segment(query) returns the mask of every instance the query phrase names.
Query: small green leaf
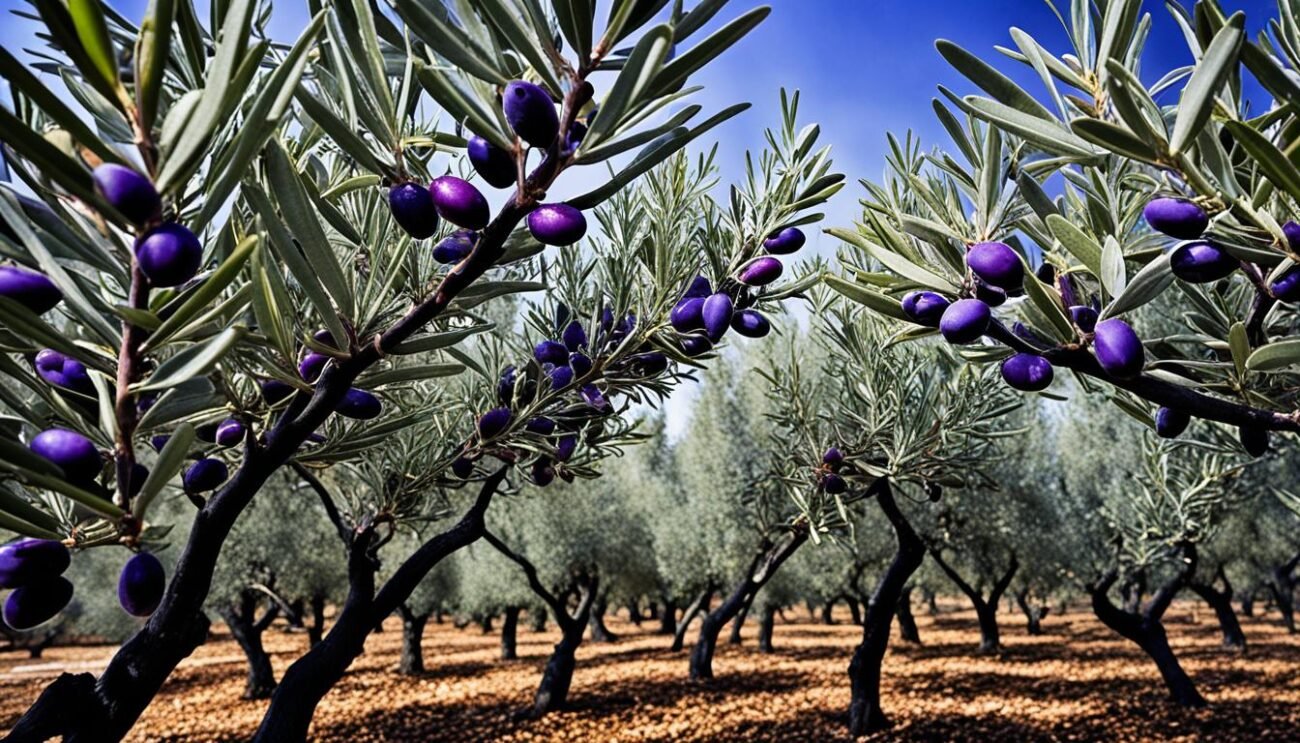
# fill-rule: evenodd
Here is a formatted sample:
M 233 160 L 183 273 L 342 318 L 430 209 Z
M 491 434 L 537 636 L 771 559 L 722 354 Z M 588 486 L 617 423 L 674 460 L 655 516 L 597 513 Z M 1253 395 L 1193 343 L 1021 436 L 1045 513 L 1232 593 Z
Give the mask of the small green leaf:
M 1166 289 L 1174 280 L 1170 265 L 1169 254 L 1162 252 L 1139 271 L 1127 285 L 1122 293 L 1117 296 L 1102 311 L 1100 318 L 1117 317 L 1151 301 Z
M 377 388 L 387 384 L 422 380 L 459 375 L 466 369 L 462 364 L 427 364 L 401 367 L 369 375 L 358 380 L 358 385 L 370 389 Z
M 194 427 L 188 423 L 180 425 L 170 436 L 160 453 L 154 465 L 134 502 L 132 512 L 138 518 L 143 519 L 147 513 L 149 506 L 166 485 L 173 479 L 182 468 L 195 437 Z
M 855 282 L 832 275 L 828 275 L 823 278 L 824 283 L 836 292 L 849 299 L 863 305 L 876 312 L 896 319 L 911 322 L 903 310 L 900 302 L 895 299 L 871 290 Z
M 1291 339 L 1278 341 L 1262 346 L 1250 354 L 1244 366 L 1251 371 L 1266 372 L 1285 370 L 1300 364 L 1300 339 Z
M 1250 351 L 1250 345 L 1244 323 L 1239 321 L 1234 323 L 1229 331 L 1229 346 L 1238 377 L 1244 376 Z
M 227 329 L 208 342 L 195 345 L 180 352 L 160 364 L 157 370 L 146 380 L 132 387 L 133 392 L 142 392 L 169 389 L 198 376 L 205 374 L 217 364 L 248 332 L 247 328 L 237 326 Z
M 176 0 L 151 0 L 144 20 L 141 25 L 135 51 L 136 105 L 142 128 L 146 130 L 152 130 L 162 90 L 164 77 L 171 49 L 170 44 L 176 9 Z
M 1245 14 L 1237 11 L 1214 37 L 1192 74 L 1182 94 L 1170 141 L 1170 153 L 1175 156 L 1183 152 L 1209 120 L 1213 111 L 1215 100 L 1221 88 L 1236 65 L 1245 36 L 1244 30 Z
M 951 41 L 941 39 L 935 42 L 935 46 L 942 56 L 955 68 L 996 100 L 1033 117 L 1049 121 L 1056 121 L 1051 112 L 1033 97 L 1000 72 L 977 57 Z
M 1100 278 L 1104 288 L 1112 298 L 1122 294 L 1127 283 L 1127 278 L 1124 258 L 1120 244 L 1113 236 L 1107 235 L 1102 253 L 1102 269 Z
M 467 338 L 480 333 L 489 331 L 495 328 L 495 323 L 485 323 L 469 327 L 428 334 L 405 341 L 394 348 L 390 353 L 397 355 L 421 353 L 435 351 L 455 345 Z
M 1058 214 L 1047 216 L 1046 221 L 1048 228 L 1065 249 L 1085 266 L 1096 276 L 1101 276 L 1102 248 L 1096 241 L 1081 230 L 1064 217 Z
M 685 84 L 690 75 L 707 64 L 746 35 L 770 14 L 771 8 L 762 6 L 748 12 L 727 24 L 686 52 L 677 56 L 674 60 L 663 67 L 655 82 L 653 95 L 661 95 L 675 90 Z

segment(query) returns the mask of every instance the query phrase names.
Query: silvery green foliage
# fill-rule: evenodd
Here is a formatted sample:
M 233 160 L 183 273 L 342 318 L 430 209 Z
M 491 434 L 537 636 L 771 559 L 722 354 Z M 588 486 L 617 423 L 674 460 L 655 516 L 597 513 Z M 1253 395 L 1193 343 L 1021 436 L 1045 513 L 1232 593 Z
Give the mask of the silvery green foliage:
M 474 578 L 469 577 L 470 570 L 465 553 L 456 553 L 441 561 L 429 572 L 403 604 L 416 616 L 427 616 L 437 611 L 450 611 L 464 602 L 464 589 L 474 585 Z M 386 546 L 379 574 L 379 579 L 385 579 L 422 543 L 421 532 L 413 529 L 401 529 Z
M 1297 25 L 1275 22 L 1254 41 L 1245 38 L 1243 13 L 1227 16 L 1216 0 L 1168 6 L 1196 63 L 1155 75 L 1141 63 L 1152 21 L 1137 0 L 1117 0 L 1097 8 L 1075 1 L 1062 21 L 1071 53 L 1056 55 L 1057 40 L 1036 40 L 1019 29 L 1010 29 L 1012 46 L 997 48 L 1004 60 L 986 60 L 946 40 L 938 43 L 939 52 L 980 91 L 964 97 L 942 87 L 934 109 L 955 147 L 924 152 L 913 137 L 891 138 L 888 172 L 878 183 L 868 183 L 863 220 L 855 229 L 831 231 L 846 241 L 844 275 L 828 279 L 833 287 L 882 315 L 907 320 L 898 299 L 914 289 L 929 289 L 952 299 L 972 296 L 976 282 L 964 259 L 968 245 L 998 239 L 1011 245 L 1029 269 L 1049 265 L 1054 276 L 1026 271 L 1023 296 L 996 310 L 987 343 L 961 348 L 960 355 L 977 363 L 996 362 L 1013 351 L 1044 356 L 1060 371 L 1072 370 L 1083 389 L 1101 389 L 1130 415 L 1151 426 L 1156 405 L 1173 406 L 1202 418 L 1268 430 L 1296 431 L 1297 352 L 1295 307 L 1276 301 L 1270 285 L 1300 260 L 1281 225 L 1299 216 L 1300 174 L 1281 151 L 1286 148 L 1300 89 L 1295 82 Z M 1168 250 L 1177 242 L 1148 228 L 1141 211 L 1158 195 L 1191 198 L 1212 216 L 1206 237 L 1242 263 L 1227 279 L 1197 285 L 1174 278 Z M 1073 324 L 1067 306 L 1097 303 L 1103 318 L 1123 318 L 1133 324 L 1146 345 L 1145 372 L 1123 380 L 1104 373 L 1092 353 L 1093 334 Z M 1148 324 L 1133 311 L 1163 300 L 1178 325 L 1172 332 Z M 1033 91 L 1024 90 L 997 69 L 1008 64 L 1029 67 L 1042 81 Z M 1273 100 L 1263 107 L 1246 105 L 1241 78 L 1248 74 L 1258 79 Z M 915 325 L 906 337 L 927 336 L 935 331 Z M 1278 14 L 1291 18 L 1291 3 L 1283 1 Z
M 487 544 L 475 544 L 454 556 L 457 573 L 454 602 L 449 605 L 458 613 L 471 616 L 494 616 L 511 607 L 532 607 L 540 605 L 539 599 L 531 590 L 526 579 L 519 571 L 518 566 Z

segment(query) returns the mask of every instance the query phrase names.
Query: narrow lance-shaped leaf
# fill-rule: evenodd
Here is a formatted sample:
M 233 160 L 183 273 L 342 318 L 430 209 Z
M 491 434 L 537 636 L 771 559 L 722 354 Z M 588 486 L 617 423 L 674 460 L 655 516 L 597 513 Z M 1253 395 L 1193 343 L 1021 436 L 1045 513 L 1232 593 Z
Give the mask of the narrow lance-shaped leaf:
M 1170 141 L 1170 153 L 1177 156 L 1194 140 L 1198 132 L 1209 121 L 1218 92 L 1236 64 L 1241 46 L 1245 37 L 1244 31 L 1245 15 L 1241 11 L 1234 14 L 1216 35 L 1205 52 L 1184 89 Z

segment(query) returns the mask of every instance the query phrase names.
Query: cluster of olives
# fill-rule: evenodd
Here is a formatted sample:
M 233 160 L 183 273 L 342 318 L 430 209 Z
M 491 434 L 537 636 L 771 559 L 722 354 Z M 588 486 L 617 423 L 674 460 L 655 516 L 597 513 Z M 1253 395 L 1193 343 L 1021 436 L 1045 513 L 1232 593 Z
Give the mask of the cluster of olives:
M 74 594 L 74 586 L 63 574 L 71 564 L 71 553 L 61 541 L 24 538 L 0 546 L 0 588 L 13 589 L 4 602 L 2 615 L 5 624 L 16 630 L 28 630 L 50 620 L 67 606 Z M 118 587 L 119 602 L 125 611 L 134 616 L 147 617 L 155 611 L 161 600 L 165 587 L 165 572 L 159 559 L 146 551 L 132 555 L 121 572 Z
M 825 492 L 834 495 L 843 494 L 847 489 L 847 483 L 839 473 L 844 463 L 844 456 L 840 449 L 831 446 L 824 453 L 822 457 L 822 465 L 819 469 L 819 484 Z
M 474 185 L 458 177 L 445 175 L 433 180 L 428 188 L 413 182 L 400 183 L 389 190 L 389 205 L 395 220 L 413 239 L 428 239 L 437 232 L 440 217 L 461 228 L 438 243 L 433 252 L 434 259 L 442 264 L 458 263 L 472 251 L 481 230 L 489 225 L 491 214 L 487 200 Z M 532 83 L 517 80 L 506 85 L 502 102 L 506 120 L 520 140 L 533 148 L 549 149 L 560 134 L 560 123 L 554 102 L 544 89 Z M 580 210 L 562 202 L 537 205 L 526 217 L 526 224 L 534 238 L 545 245 L 564 246 L 575 243 L 585 235 L 587 228 L 586 218 Z M 515 155 L 478 136 L 471 136 L 467 143 L 467 154 L 473 168 L 485 182 L 496 188 L 506 188 L 516 183 L 518 173 Z M 571 155 L 586 133 L 585 124 L 577 121 L 565 135 L 564 152 Z

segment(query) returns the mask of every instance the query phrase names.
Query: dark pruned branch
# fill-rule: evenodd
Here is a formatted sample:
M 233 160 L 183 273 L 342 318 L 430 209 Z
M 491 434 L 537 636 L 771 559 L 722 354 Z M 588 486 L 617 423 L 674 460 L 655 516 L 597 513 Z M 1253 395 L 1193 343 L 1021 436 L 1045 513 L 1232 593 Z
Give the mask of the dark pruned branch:
M 295 472 L 318 496 L 327 515 L 345 546 L 349 545 L 352 538 L 352 531 L 344 521 L 330 492 L 316 476 L 304 465 L 298 461 L 294 460 L 289 463 Z

